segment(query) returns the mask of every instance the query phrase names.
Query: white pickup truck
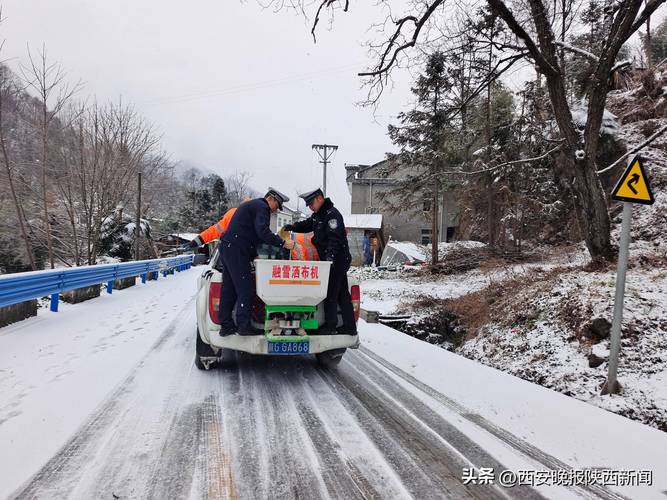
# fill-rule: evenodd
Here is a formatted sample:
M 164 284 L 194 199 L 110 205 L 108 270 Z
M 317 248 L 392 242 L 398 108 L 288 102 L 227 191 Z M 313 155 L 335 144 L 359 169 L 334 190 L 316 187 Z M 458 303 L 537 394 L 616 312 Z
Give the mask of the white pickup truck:
M 196 366 L 203 371 L 226 362 L 230 351 L 240 351 L 260 355 L 302 355 L 315 354 L 318 362 L 323 365 L 332 367 L 338 364 L 347 348 L 357 348 L 359 344 L 358 335 L 317 335 L 318 328 L 324 325 L 323 301 L 326 295 L 330 263 L 322 261 L 278 260 L 269 259 L 260 249 L 260 257 L 254 261 L 253 274 L 256 290 L 252 306 L 251 323 L 253 327 L 264 331 L 263 334 L 247 336 L 234 335 L 220 336 L 219 309 L 221 290 L 224 285 L 221 273 L 212 267 L 208 267 L 199 278 L 199 289 L 196 302 L 197 315 Z M 348 280 L 356 321 L 360 312 L 360 288 L 358 280 L 348 274 Z M 338 326 L 343 325 L 339 310 Z M 218 255 L 214 255 L 210 262 L 216 262 Z

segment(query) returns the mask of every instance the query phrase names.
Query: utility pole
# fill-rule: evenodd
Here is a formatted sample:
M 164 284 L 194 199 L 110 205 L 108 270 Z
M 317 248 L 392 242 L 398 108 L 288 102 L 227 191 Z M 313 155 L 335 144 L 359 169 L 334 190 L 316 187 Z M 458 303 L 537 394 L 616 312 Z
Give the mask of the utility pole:
M 298 214 L 300 214 L 300 196 L 297 189 L 297 191 L 295 191 L 296 195 L 297 209 L 296 207 L 297 213 Z
M 140 171 L 138 174 L 138 183 L 137 187 L 138 191 L 137 208 L 136 216 L 135 239 L 135 260 L 138 261 L 140 256 L 140 239 L 141 231 L 140 227 L 141 217 L 141 206 L 142 184 L 142 175 Z
M 322 190 L 326 198 L 326 168 L 328 163 L 330 163 L 330 159 L 338 148 L 338 145 L 317 144 L 313 144 L 311 149 L 316 150 L 321 159 L 320 163 L 324 164 L 323 165 L 323 186 Z

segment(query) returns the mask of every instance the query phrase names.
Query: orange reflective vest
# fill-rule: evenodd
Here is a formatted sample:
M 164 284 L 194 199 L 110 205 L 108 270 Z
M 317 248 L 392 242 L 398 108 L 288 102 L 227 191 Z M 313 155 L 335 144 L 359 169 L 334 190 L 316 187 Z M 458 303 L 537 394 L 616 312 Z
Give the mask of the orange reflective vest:
M 237 209 L 235 208 L 230 208 L 224 215 L 222 219 L 215 224 L 206 229 L 199 234 L 199 238 L 202 244 L 208 243 L 217 239 L 221 237 L 223 233 L 227 231 L 232 218 L 235 213 Z
M 304 260 L 308 261 L 315 260 L 319 260 L 319 255 L 312 241 L 313 233 L 292 233 L 295 241 L 295 246 L 291 251 L 291 257 L 295 260 Z

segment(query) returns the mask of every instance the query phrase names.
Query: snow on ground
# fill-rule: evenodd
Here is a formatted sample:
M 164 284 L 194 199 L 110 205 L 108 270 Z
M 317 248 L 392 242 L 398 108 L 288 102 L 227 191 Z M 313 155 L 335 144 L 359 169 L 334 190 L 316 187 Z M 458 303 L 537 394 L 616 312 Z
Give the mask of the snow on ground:
M 441 299 L 460 296 L 487 286 L 492 278 L 476 270 L 457 276 L 449 276 L 445 279 L 414 278 L 410 279 L 370 279 L 362 282 L 362 307 L 368 310 L 377 311 L 382 314 L 401 313 L 404 305 L 408 304 L 410 301 L 425 297 L 431 297 Z
M 409 314 L 408 329 L 442 313 L 427 300 L 421 305 L 413 305 L 423 299 L 452 299 L 482 290 L 492 284 L 512 283 L 512 289 L 500 291 L 504 301 L 480 332 L 467 332 L 467 340 L 456 347 L 445 331 L 429 331 L 443 322 L 433 322 L 424 336 L 425 340 L 485 364 L 663 430 L 667 430 L 667 273 L 666 267 L 643 267 L 642 262 L 667 262 L 667 247 L 656 248 L 652 241 L 636 241 L 630 246 L 631 265 L 627 277 L 623 336 L 619 378 L 624 387 L 623 396 L 601 397 L 599 392 L 608 370 L 609 339 L 592 339 L 586 333 L 587 326 L 594 318 L 612 319 L 616 272 L 615 265 L 603 271 L 583 272 L 586 254 L 582 246 L 564 255 L 555 255 L 544 262 L 508 266 L 483 271 L 479 269 L 460 274 L 428 276 L 396 273 L 385 279 L 378 277 L 362 281 L 362 307 L 385 314 Z M 557 265 L 562 269 L 560 275 L 549 274 Z M 598 358 L 597 366 L 591 359 L 592 353 Z
M 85 419 L 125 377 L 150 349 L 160 335 L 178 316 L 184 308 L 194 308 L 193 298 L 196 291 L 196 279 L 202 268 L 192 269 L 122 290 L 114 290 L 112 295 L 104 293 L 99 297 L 79 304 L 60 303 L 60 312 L 54 313 L 42 307 L 37 316 L 0 329 L 0 472 L 0 498 L 4 498 L 41 466 L 74 434 Z
M 426 340 L 439 342 L 443 348 L 455 349 L 462 355 L 663 430 L 667 429 L 667 136 L 663 135 L 640 151 L 657 201 L 651 206 L 634 205 L 624 318 L 619 378 L 624 387 L 623 396 L 601 397 L 599 391 L 608 370 L 609 339 L 589 339 L 585 334 L 586 323 L 596 318 L 612 320 L 616 269 L 615 265 L 598 271 L 585 268 L 589 256 L 581 245 L 568 262 L 549 259 L 535 263 L 501 269 L 474 270 L 458 274 L 429 277 L 398 270 L 392 275 L 358 273 L 362 283 L 362 307 L 386 314 L 413 313 L 408 326 L 435 314 L 432 305 L 410 307 L 420 299 L 452 299 L 485 289 L 488 285 L 506 280 L 512 284 L 510 306 L 526 314 L 497 311 L 498 316 L 465 342 L 457 349 L 440 335 L 427 335 Z M 659 118 L 624 124 L 616 133 L 629 147 L 641 143 L 656 130 L 667 124 L 667 119 Z M 611 208 L 613 241 L 618 244 L 621 218 L 620 203 Z M 526 284 L 512 279 L 524 275 L 528 283 L 536 272 L 544 274 L 544 281 Z M 559 277 L 544 273 L 557 265 L 565 267 Z M 623 94 L 611 98 L 611 103 L 624 103 Z M 625 164 L 615 168 L 614 179 L 621 175 Z M 446 246 L 441 252 L 446 260 Z
M 42 309 L 38 317 L 0 329 L 0 442 L 4 443 L 0 451 L 0 497 L 6 496 L 38 470 L 72 436 L 81 431 L 80 426 L 121 383 L 136 364 L 142 362 L 158 338 L 173 329 L 187 335 L 186 322 L 193 321 L 197 268 L 75 305 L 62 304 L 62 311 L 54 314 Z M 371 325 L 361 322 L 359 326 L 364 353 L 384 358 L 414 379 L 392 372 L 398 382 L 440 413 L 443 402 L 435 403 L 428 387 L 438 391 L 451 411 L 448 420 L 475 440 L 508 465 L 526 468 L 527 458 L 511 461 L 504 441 L 480 426 L 478 417 L 528 442 L 542 451 L 575 468 L 644 469 L 653 471 L 653 487 L 619 488 L 620 492 L 632 498 L 660 498 L 667 485 L 663 464 L 667 462 L 667 435 L 655 430 L 464 358 L 381 325 Z M 159 378 L 159 368 L 172 361 L 170 355 L 146 361 L 152 383 L 183 384 L 172 377 Z M 161 413 L 154 408 L 142 423 L 144 429 Z M 262 400 L 259 407 L 273 409 L 280 407 L 268 400 Z M 141 391 L 119 395 L 141 401 Z M 168 423 L 156 420 L 156 424 L 166 429 Z M 528 468 L 542 469 L 542 461 Z M 171 337 L 173 342 L 184 342 L 178 337 Z
M 667 476 L 664 465 L 667 461 L 667 435 L 657 430 L 520 379 L 418 340 L 380 324 L 370 325 L 364 323 L 360 329 L 364 347 L 380 356 L 422 382 L 463 406 L 458 412 L 464 416 L 472 412 L 523 439 L 545 452 L 575 468 L 600 468 L 618 470 L 653 470 L 653 486 L 638 488 L 618 488 L 619 492 L 630 498 L 663 498 L 667 487 Z
M 600 388 L 607 376 L 610 339 L 599 340 L 586 335 L 587 324 L 594 318 L 612 319 L 616 271 L 589 273 L 563 273 L 545 294 L 535 294 L 532 289 L 520 290 L 518 300 L 529 319 L 515 324 L 490 324 L 474 338 L 464 343 L 459 352 L 465 356 L 596 405 L 667 431 L 667 402 L 665 384 L 667 378 L 667 270 L 630 269 L 627 276 L 621 355 L 619 367 L 619 380 L 625 389 L 621 396 L 600 396 Z M 588 359 L 592 353 L 600 358 L 598 366 L 591 366 Z
M 351 273 L 362 281 L 362 307 L 368 310 L 377 311 L 382 314 L 403 313 L 410 303 L 416 299 L 427 297 L 441 299 L 458 297 L 482 289 L 491 283 L 538 268 L 546 269 L 560 265 L 566 266 L 579 265 L 586 261 L 584 248 L 579 246 L 549 256 L 545 262 L 510 265 L 482 271 L 477 269 L 460 274 L 436 275 L 419 274 L 415 277 L 415 271 L 421 269 L 413 266 L 405 266 L 387 270 L 380 270 L 376 268 L 366 267 L 352 269 Z M 460 242 L 471 246 L 461 246 L 461 248 L 479 248 L 479 242 Z

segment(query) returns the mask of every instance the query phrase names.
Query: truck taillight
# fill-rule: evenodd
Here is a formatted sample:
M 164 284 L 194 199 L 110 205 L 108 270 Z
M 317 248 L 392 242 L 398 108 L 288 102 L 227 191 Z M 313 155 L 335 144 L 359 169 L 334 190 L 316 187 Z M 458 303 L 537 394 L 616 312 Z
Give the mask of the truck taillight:
M 209 316 L 211 320 L 214 324 L 219 324 L 219 317 L 220 297 L 221 293 L 222 283 L 218 283 L 212 282 L 209 287 Z
M 351 290 L 351 296 L 354 313 L 355 321 L 358 321 L 360 314 L 360 298 L 361 300 L 360 293 L 360 285 L 352 285 Z

